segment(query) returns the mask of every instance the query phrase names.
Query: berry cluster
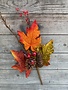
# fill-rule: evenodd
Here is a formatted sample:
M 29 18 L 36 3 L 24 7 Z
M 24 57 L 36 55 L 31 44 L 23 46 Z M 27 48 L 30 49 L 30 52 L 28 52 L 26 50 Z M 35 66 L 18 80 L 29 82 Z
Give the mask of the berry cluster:
M 30 52 L 32 53 L 28 53 L 26 57 L 26 61 L 25 65 L 27 69 L 30 69 L 36 66 L 36 52 Z
M 26 56 L 26 60 L 25 65 L 27 69 L 31 69 L 37 65 L 38 67 L 42 67 L 43 65 L 42 54 L 39 52 L 31 52 L 32 53 L 28 53 Z

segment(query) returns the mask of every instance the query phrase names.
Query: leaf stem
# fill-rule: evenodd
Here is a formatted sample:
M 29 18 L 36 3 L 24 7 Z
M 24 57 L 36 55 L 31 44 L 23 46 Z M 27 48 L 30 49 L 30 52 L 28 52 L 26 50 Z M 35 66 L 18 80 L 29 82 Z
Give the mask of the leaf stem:
M 36 66 L 37 73 L 40 81 L 41 85 L 43 85 L 43 83 L 40 75 L 39 68 Z

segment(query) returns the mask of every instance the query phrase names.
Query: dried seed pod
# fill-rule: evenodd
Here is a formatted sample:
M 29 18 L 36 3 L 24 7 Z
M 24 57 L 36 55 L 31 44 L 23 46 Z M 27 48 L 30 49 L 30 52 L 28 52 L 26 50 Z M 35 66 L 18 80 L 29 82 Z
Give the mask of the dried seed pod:
M 26 68 L 29 69 L 31 68 L 30 62 L 28 58 L 27 57 L 25 64 Z
M 38 67 L 42 67 L 43 65 L 42 54 L 39 52 L 38 51 L 36 57 L 37 57 L 36 59 L 36 63 Z
M 36 57 L 32 55 L 27 54 L 27 56 L 26 60 L 25 65 L 27 69 L 30 69 L 36 66 Z

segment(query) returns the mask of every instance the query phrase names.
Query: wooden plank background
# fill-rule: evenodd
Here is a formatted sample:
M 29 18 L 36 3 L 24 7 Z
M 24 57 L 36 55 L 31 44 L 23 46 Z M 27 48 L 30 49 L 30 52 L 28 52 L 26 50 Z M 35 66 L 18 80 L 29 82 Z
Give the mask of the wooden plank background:
M 40 68 L 40 71 L 44 86 L 40 85 L 40 82 L 38 78 L 36 70 L 34 68 L 29 78 L 27 80 L 24 73 L 20 74 L 19 72 L 12 69 L 11 66 L 14 65 L 15 62 L 10 52 L 10 50 L 14 49 L 15 50 L 20 50 L 21 48 L 18 43 L 16 39 L 12 34 L 5 26 L 0 17 L 0 90 L 36 90 L 68 90 L 68 0 L 0 0 L 0 12 L 2 12 L 2 14 L 7 20 L 7 24 L 10 25 L 11 29 L 12 27 L 17 34 L 17 30 L 21 29 L 24 30 L 25 28 L 24 17 L 21 19 L 18 15 L 15 10 L 16 7 L 18 7 L 22 10 L 23 10 L 27 9 L 30 13 L 30 17 L 32 22 L 35 18 L 36 19 L 39 25 L 42 37 L 42 43 L 46 43 L 47 42 L 51 39 L 55 40 L 54 41 L 54 46 L 55 50 L 54 54 L 51 55 L 51 65 L 47 67 L 44 67 Z M 22 27 L 23 25 L 23 29 Z

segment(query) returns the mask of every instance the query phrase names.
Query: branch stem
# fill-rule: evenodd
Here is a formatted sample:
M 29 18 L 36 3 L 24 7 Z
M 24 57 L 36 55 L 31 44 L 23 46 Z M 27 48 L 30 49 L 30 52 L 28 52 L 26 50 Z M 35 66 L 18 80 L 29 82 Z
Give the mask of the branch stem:
M 9 28 L 11 27 L 7 25 L 6 20 L 2 15 L 0 11 L 0 16 L 4 24 L 8 29 L 16 38 L 20 45 L 22 44 L 20 43 L 17 36 L 15 32 L 13 32 L 13 29 Z
M 43 83 L 40 75 L 39 68 L 36 66 L 37 73 L 40 81 L 41 85 L 43 85 Z

